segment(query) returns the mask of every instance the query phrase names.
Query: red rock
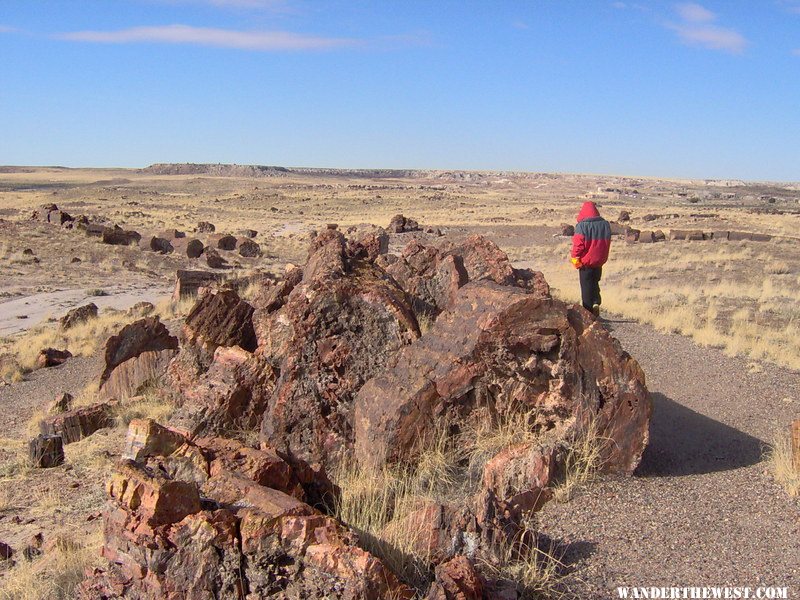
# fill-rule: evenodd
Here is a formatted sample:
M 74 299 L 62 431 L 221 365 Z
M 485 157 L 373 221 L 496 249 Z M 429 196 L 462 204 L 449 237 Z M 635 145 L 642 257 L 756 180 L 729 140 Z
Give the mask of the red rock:
M 652 231 L 640 231 L 638 238 L 638 243 L 652 243 L 656 240 Z
M 189 258 L 196 258 L 200 257 L 203 253 L 205 248 L 203 244 L 200 240 L 196 239 L 191 239 L 186 242 L 185 247 L 185 255 Z
M 42 419 L 39 423 L 39 430 L 44 435 L 54 435 L 61 436 L 64 444 L 74 443 L 90 435 L 96 431 L 113 425 L 112 405 L 107 403 L 101 403 L 68 411 Z
M 417 221 L 413 219 L 406 218 L 401 214 L 397 214 L 391 220 L 388 229 L 390 233 L 400 233 L 418 231 L 421 229 Z
M 157 456 L 165 457 L 171 455 L 186 443 L 186 438 L 182 435 L 163 426 L 150 419 L 132 419 L 129 424 L 122 457 L 129 460 L 141 461 L 148 457 Z
M 94 318 L 96 318 L 98 314 L 98 307 L 93 303 L 88 304 L 72 309 L 66 313 L 66 315 L 60 319 L 60 327 L 63 329 L 68 329 Z
M 638 464 L 648 438 L 648 428 L 652 407 L 644 382 L 644 376 L 636 362 L 628 356 L 601 326 L 594 325 L 582 312 L 556 300 L 537 298 L 520 290 L 481 281 L 463 286 L 453 309 L 441 315 L 427 334 L 397 355 L 394 366 L 365 384 L 355 398 L 356 456 L 368 463 L 410 461 L 417 440 L 430 432 L 436 421 L 429 415 L 448 415 L 464 421 L 485 402 L 490 402 L 499 414 L 517 407 L 538 407 L 538 417 L 544 423 L 567 423 L 568 415 L 580 416 L 593 415 L 602 436 L 615 440 L 606 450 L 606 469 L 630 473 Z
M 47 212 L 47 222 L 60 226 L 71 222 L 74 220 L 72 216 L 65 212 L 57 209 Z
M 36 364 L 37 368 L 46 368 L 61 365 L 69 358 L 73 355 L 67 350 L 59 350 L 52 348 L 46 348 L 41 350 L 37 357 Z
M 435 572 L 436 579 L 429 590 L 425 600 L 481 600 L 484 596 L 484 588 L 483 583 L 473 563 L 464 556 L 457 556 L 449 561 L 437 566 Z
M 256 336 L 252 320 L 254 308 L 240 298 L 234 290 L 210 290 L 199 297 L 197 302 L 185 319 L 183 334 L 188 343 L 205 346 L 212 352 L 217 346 L 238 346 L 252 353 L 256 348 Z
M 104 351 L 105 367 L 100 379 L 100 392 L 102 397 L 122 399 L 137 394 L 142 387 L 161 377 L 173 356 L 177 353 L 178 341 L 176 337 L 170 335 L 168 330 L 158 317 L 147 317 L 134 322 L 122 328 L 117 335 L 111 337 L 107 340 Z
M 205 221 L 200 221 L 196 227 L 196 231 L 202 233 L 211 233 L 215 232 L 216 228 L 212 223 Z
M 704 240 L 704 235 L 702 231 L 696 230 L 683 230 L 671 229 L 669 235 L 669 240 L 679 240 L 700 241 Z
M 207 265 L 211 268 L 217 269 L 221 269 L 226 267 L 228 263 L 217 251 L 210 247 L 206 247 L 204 253 L 206 260 Z
M 106 486 L 107 493 L 110 499 L 125 510 L 136 514 L 139 519 L 149 527 L 177 523 L 188 515 L 199 512 L 201 508 L 197 487 L 190 483 L 170 480 L 153 470 L 144 467 L 130 460 L 123 460 L 117 466 Z
M 275 386 L 276 375 L 274 370 L 266 360 L 236 346 L 230 347 L 219 346 L 215 351 L 210 366 L 204 371 L 199 367 L 187 367 L 189 349 L 181 353 L 168 368 L 167 379 L 176 397 L 182 404 L 171 420 L 172 425 L 191 436 L 221 434 L 232 429 L 254 430 L 258 428 Z
M 4 542 L 0 541 L 0 561 L 7 561 L 12 558 L 14 553 L 13 549 L 9 545 Z
M 262 440 L 291 457 L 301 459 L 309 463 L 331 464 L 339 460 L 352 442 L 352 397 L 367 379 L 380 372 L 398 350 L 419 336 L 419 330 L 405 293 L 370 261 L 345 258 L 343 236 L 339 231 L 326 229 L 315 238 L 301 281 L 292 291 L 281 308 L 274 312 L 259 311 L 254 315 L 257 331 L 266 333 L 268 337 L 260 341 L 258 353 L 272 362 L 281 363 L 280 375 L 262 423 Z

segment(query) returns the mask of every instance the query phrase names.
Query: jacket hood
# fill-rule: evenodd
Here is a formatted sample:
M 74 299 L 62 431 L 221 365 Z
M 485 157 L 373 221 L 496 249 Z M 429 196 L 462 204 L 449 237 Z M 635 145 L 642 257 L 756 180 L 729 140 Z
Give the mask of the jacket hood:
M 577 216 L 577 221 L 579 222 L 585 219 L 596 217 L 599 217 L 600 215 L 594 202 L 588 201 L 584 202 Z

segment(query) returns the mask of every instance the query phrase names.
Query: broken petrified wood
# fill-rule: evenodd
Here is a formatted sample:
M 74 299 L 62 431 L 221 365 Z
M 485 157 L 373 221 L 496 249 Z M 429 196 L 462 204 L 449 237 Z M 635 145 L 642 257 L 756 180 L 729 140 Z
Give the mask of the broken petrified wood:
M 63 439 L 64 444 L 74 443 L 90 435 L 96 431 L 113 425 L 113 406 L 109 403 L 102 403 L 69 411 L 42 419 L 39 423 L 40 432 L 45 435 L 58 436 Z
M 62 439 L 60 435 L 51 435 L 41 434 L 29 442 L 29 460 L 34 467 L 41 468 L 50 468 L 63 464 L 65 456 L 64 455 Z

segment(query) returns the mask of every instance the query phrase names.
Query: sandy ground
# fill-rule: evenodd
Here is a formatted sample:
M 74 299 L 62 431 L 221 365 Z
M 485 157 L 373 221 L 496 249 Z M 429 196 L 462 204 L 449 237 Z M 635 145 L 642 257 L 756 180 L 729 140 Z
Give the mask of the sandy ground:
M 138 302 L 146 301 L 155 304 L 166 297 L 170 291 L 168 287 L 142 284 L 127 286 L 114 286 L 103 289 L 106 295 L 101 296 L 89 295 L 85 289 L 71 289 L 40 293 L 11 300 L 0 302 L 0 337 L 20 332 L 62 315 L 72 308 L 92 302 L 101 310 L 107 309 L 126 310 Z

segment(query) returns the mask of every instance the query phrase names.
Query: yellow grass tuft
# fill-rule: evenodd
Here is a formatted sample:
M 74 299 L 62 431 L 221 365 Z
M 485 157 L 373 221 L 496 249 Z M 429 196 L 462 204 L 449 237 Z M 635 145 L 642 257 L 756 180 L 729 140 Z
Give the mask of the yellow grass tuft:
M 20 560 L 7 572 L 0 583 L 0 600 L 70 600 L 76 597 L 77 587 L 84 578 L 86 569 L 99 564 L 99 549 L 102 544 L 101 532 L 98 530 L 94 535 L 82 537 L 80 542 L 66 537 L 50 551 L 34 561 Z
M 794 463 L 793 460 L 790 436 L 784 433 L 777 434 L 772 444 L 766 449 L 765 457 L 772 471 L 774 477 L 777 482 L 784 487 L 790 496 L 795 497 L 800 496 L 800 471 Z
M 595 422 L 591 421 L 582 434 L 572 441 L 568 448 L 564 465 L 564 478 L 553 488 L 553 498 L 559 502 L 566 502 L 572 498 L 577 489 L 593 480 L 602 466 L 602 455 L 605 448 L 614 441 L 607 438 L 600 436 Z

